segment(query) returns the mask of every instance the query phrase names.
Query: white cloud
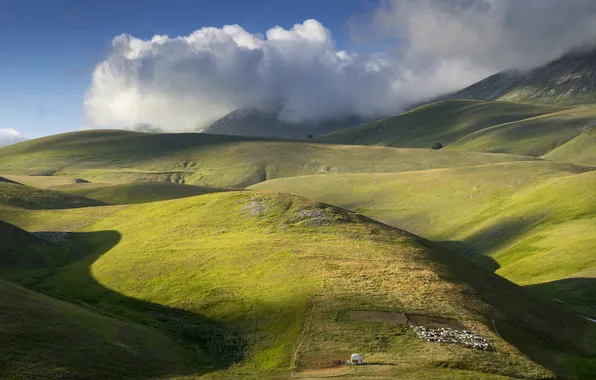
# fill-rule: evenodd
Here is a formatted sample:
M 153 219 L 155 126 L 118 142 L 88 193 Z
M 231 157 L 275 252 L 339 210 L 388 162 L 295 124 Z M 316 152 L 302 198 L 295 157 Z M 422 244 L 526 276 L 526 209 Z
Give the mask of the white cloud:
M 142 40 L 126 34 L 115 37 L 109 54 L 96 68 L 84 102 L 89 124 L 95 127 L 115 127 L 130 128 L 136 125 L 149 125 L 169 130 L 189 130 L 239 108 L 274 109 L 282 121 L 308 121 L 357 115 L 367 117 L 395 114 L 405 106 L 436 95 L 461 88 L 502 69 L 535 65 L 556 57 L 570 48 L 590 41 L 596 37 L 596 2 L 590 0 L 416 0 L 387 0 L 371 15 L 368 28 L 390 36 L 399 42 L 393 51 L 362 55 L 336 49 L 331 32 L 315 20 L 308 20 L 287 30 L 278 26 L 267 31 L 264 35 L 252 34 L 237 25 L 229 25 L 222 28 L 205 27 L 183 37 L 154 36 L 151 40 Z
M 492 71 L 516 68 L 520 69 L 529 68 L 559 57 L 571 49 L 594 43 L 596 36 L 596 1 L 592 0 L 390 0 L 384 0 L 373 14 L 372 21 L 376 30 L 397 38 L 401 41 L 400 49 L 401 57 L 411 66 L 432 64 L 438 61 L 467 61 L 471 67 Z
M 20 134 L 17 130 L 5 128 L 0 128 L 0 147 L 12 144 L 26 140 Z

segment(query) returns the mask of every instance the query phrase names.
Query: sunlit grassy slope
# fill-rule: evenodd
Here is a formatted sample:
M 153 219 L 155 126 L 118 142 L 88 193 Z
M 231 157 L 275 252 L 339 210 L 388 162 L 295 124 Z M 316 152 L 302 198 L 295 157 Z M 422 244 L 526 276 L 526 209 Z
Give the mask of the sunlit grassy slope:
M 140 203 L 157 201 L 181 198 L 222 191 L 227 191 L 226 189 L 209 187 L 205 187 L 165 182 L 135 182 L 135 183 L 111 185 L 112 184 L 105 184 L 87 183 L 66 185 L 51 188 L 54 190 L 71 194 L 81 195 L 87 198 L 105 202 L 112 204 L 123 204 Z
M 596 107 L 582 107 L 561 112 L 493 126 L 471 134 L 449 145 L 446 149 L 451 150 L 482 152 L 492 152 L 539 156 L 545 155 L 554 150 L 576 139 L 584 152 L 577 155 L 568 153 L 549 157 L 581 164 L 589 164 L 594 162 L 594 147 L 588 149 L 590 139 L 588 134 L 596 127 Z
M 565 377 L 584 376 L 594 371 L 594 325 L 560 308 L 557 303 L 532 296 L 520 288 L 431 243 L 357 215 L 288 195 L 245 191 L 210 194 L 175 200 L 131 205 L 65 210 L 0 210 L 0 217 L 31 231 L 73 231 L 62 241 L 53 242 L 72 262 L 30 276 L 24 271 L 10 277 L 48 294 L 89 304 L 97 309 L 160 330 L 209 355 L 210 363 L 201 368 L 213 377 L 243 377 L 290 376 L 289 369 L 296 368 L 295 376 L 310 377 L 320 358 L 343 358 L 351 352 L 363 352 L 371 365 L 341 370 L 346 377 L 373 376 L 377 378 L 442 379 L 496 378 L 497 374 L 521 378 L 547 378 L 552 375 L 545 368 Z M 422 341 L 408 328 L 389 324 L 353 321 L 344 317 L 349 310 L 401 311 L 456 318 L 468 328 L 489 338 L 496 345 L 493 353 Z
M 430 149 L 433 144 L 437 142 L 447 145 L 470 134 L 491 126 L 551 113 L 564 110 L 560 108 L 500 102 L 491 102 L 472 100 L 448 100 L 422 106 L 398 116 L 341 130 L 319 137 L 317 141 L 328 143 L 362 145 L 376 145 L 411 148 L 425 148 Z
M 395 172 L 532 159 L 527 157 L 482 154 L 465 152 L 448 152 L 414 149 L 396 149 L 380 147 L 325 145 L 313 143 L 203 134 L 150 134 L 120 131 L 84 131 L 47 137 L 0 148 L 0 172 L 3 173 L 76 177 L 95 182 L 167 181 L 218 187 L 243 187 L 268 179 L 309 174 L 363 172 Z
M 356 174 L 278 179 L 255 185 L 257 189 L 289 192 L 350 209 L 438 242 L 475 260 L 511 280 L 523 285 L 585 277 L 593 279 L 586 282 L 570 280 L 536 288 L 548 296 L 592 306 L 596 300 L 593 290 L 596 285 L 596 247 L 593 237 L 596 226 L 596 172 L 585 172 L 586 168 L 544 161 L 509 163 L 463 168 L 441 169 L 418 172 L 382 174 Z M 584 309 L 585 314 L 595 315 L 594 309 Z M 557 286 L 558 293 L 551 290 Z
M 596 166 L 596 122 L 590 130 L 586 130 L 578 136 L 561 146 L 548 153 L 544 158 L 561 161 Z

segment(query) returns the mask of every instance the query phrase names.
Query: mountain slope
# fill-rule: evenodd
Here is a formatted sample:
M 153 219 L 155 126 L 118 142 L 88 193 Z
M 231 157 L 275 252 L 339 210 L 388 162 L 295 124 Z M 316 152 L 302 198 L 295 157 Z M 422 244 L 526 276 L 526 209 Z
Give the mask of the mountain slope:
M 443 97 L 443 99 L 470 99 L 497 100 L 545 104 L 569 105 L 588 104 L 596 104 L 596 49 L 585 51 L 580 51 L 567 54 L 560 58 L 535 69 L 524 72 L 509 71 L 496 74 L 458 92 Z
M 357 118 L 347 118 L 340 120 L 330 120 L 318 122 L 312 122 L 292 123 L 280 121 L 277 116 L 277 113 L 246 109 L 234 111 L 216 121 L 200 132 L 206 133 L 226 135 L 253 136 L 276 137 L 306 139 L 310 136 L 315 136 L 331 132 L 335 130 L 362 123 L 362 120 Z
M 445 146 L 470 134 L 481 130 L 487 127 L 560 111 L 563 108 L 547 107 L 500 102 L 485 102 L 470 100 L 450 100 L 422 106 L 398 116 L 345 129 L 317 138 L 317 142 L 358 145 L 375 145 L 414 148 L 430 148 L 434 143 L 439 142 Z
M 49 293 L 92 303 L 96 308 L 149 324 L 211 354 L 212 365 L 229 366 L 220 375 L 235 378 L 251 376 L 261 378 L 277 373 L 286 375 L 295 365 L 300 371 L 292 375 L 308 378 L 324 358 L 341 358 L 352 352 L 363 352 L 371 366 L 341 369 L 343 376 L 367 376 L 421 379 L 495 378 L 497 374 L 521 378 L 543 379 L 553 376 L 532 361 L 537 361 L 562 376 L 579 376 L 594 370 L 589 356 L 596 354 L 593 340 L 596 326 L 561 309 L 557 304 L 536 298 L 516 286 L 428 242 L 348 212 L 292 196 L 244 191 L 212 194 L 169 201 L 126 206 L 50 211 L 30 211 L 14 216 L 22 227 L 46 230 L 56 223 L 63 228 L 69 219 L 76 223 L 83 215 L 89 222 L 69 244 L 77 243 L 89 250 L 89 255 L 56 271 L 36 285 Z M 405 326 L 355 320 L 347 315 L 352 311 L 404 312 L 456 319 L 465 327 L 492 340 L 496 351 L 483 351 L 426 342 Z M 92 213 L 104 209 L 113 210 L 94 217 Z
M 596 107 L 583 107 L 489 127 L 469 135 L 451 144 L 446 148 L 450 150 L 519 154 L 539 157 L 544 155 L 591 131 L 596 121 Z M 585 146 L 586 153 L 577 150 L 576 155 L 569 151 L 557 157 L 566 161 L 581 164 L 590 164 L 590 146 Z M 587 144 L 588 140 L 582 144 Z
M 595 248 L 592 231 L 596 228 L 596 191 L 596 171 L 585 172 L 582 168 L 549 162 L 519 162 L 450 169 L 441 169 L 418 172 L 377 174 L 348 174 L 332 176 L 300 177 L 271 180 L 251 187 L 257 189 L 288 192 L 350 209 L 397 227 L 438 242 L 519 284 L 528 285 L 579 277 L 596 278 L 596 263 L 593 252 Z M 580 282 L 558 289 L 557 298 L 564 300 L 574 298 L 575 286 L 584 286 Z M 582 299 L 582 305 L 593 305 L 596 300 L 593 294 Z M 548 286 L 543 286 L 544 294 L 554 294 Z M 587 308 L 585 312 L 596 317 L 594 311 Z
M 215 187 L 244 187 L 267 179 L 310 174 L 357 172 L 392 172 L 524 160 L 532 160 L 527 157 L 460 152 L 448 152 L 413 149 L 397 149 L 381 147 L 343 146 L 293 141 L 204 134 L 151 134 L 122 131 L 85 131 L 52 136 L 38 139 L 0 149 L 0 172 L 6 173 L 56 175 L 82 178 L 89 181 L 127 182 L 142 181 L 165 181 Z

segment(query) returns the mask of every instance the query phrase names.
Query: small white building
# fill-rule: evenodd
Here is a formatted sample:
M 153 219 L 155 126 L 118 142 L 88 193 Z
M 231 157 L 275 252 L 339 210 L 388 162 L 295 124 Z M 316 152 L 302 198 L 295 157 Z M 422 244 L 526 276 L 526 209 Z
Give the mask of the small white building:
M 362 354 L 352 354 L 351 356 L 351 360 L 350 360 L 352 364 L 361 365 L 363 364 L 363 359 Z

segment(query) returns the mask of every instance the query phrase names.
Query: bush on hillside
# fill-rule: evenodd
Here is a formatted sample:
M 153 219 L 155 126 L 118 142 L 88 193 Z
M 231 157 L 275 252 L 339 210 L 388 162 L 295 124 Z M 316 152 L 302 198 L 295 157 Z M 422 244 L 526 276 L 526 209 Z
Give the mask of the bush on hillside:
M 433 144 L 431 148 L 435 150 L 436 150 L 440 149 L 444 147 L 441 142 L 437 142 Z

